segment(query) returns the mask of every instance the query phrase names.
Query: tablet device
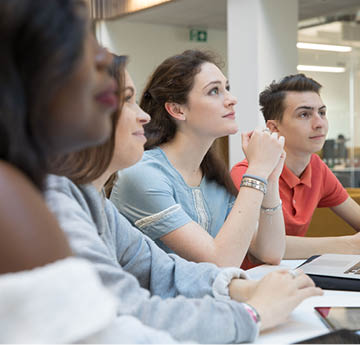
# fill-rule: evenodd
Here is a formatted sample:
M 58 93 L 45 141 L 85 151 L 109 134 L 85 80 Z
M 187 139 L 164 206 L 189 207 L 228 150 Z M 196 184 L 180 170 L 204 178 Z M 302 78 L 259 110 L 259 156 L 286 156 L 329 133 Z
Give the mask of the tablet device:
M 340 306 L 332 307 L 326 306 L 328 307 L 316 307 L 314 308 L 317 314 L 328 328 L 332 330 L 346 329 L 353 330 L 360 330 L 360 307 L 344 307 Z
M 360 335 L 358 330 L 358 332 L 345 329 L 340 329 L 342 330 L 336 330 L 320 336 L 318 336 L 304 340 L 294 343 L 295 344 L 360 344 Z

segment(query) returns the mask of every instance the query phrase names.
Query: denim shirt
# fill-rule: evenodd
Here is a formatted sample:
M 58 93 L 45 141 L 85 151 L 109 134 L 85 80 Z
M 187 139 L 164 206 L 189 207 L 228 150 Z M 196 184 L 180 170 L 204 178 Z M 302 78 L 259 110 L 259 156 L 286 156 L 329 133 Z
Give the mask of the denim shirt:
M 189 187 L 180 174 L 172 165 L 163 151 L 159 147 L 145 152 L 142 160 L 134 166 L 119 172 L 117 181 L 110 198 L 121 213 L 130 220 L 130 222 L 155 241 L 162 248 L 169 253 L 173 251 L 163 244 L 159 238 L 172 231 L 192 221 L 196 222 L 201 226 L 213 237 L 217 235 L 233 205 L 235 198 L 216 182 L 203 177 L 198 187 Z

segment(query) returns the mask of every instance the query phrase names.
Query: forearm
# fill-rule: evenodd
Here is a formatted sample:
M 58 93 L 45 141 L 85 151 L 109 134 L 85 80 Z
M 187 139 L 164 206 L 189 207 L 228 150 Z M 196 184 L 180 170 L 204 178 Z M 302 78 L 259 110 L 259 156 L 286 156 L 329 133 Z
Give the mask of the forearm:
M 351 240 L 352 236 L 324 237 L 306 237 L 290 236 L 286 236 L 286 249 L 284 259 L 305 259 L 313 255 L 318 255 L 327 253 L 342 254 L 340 253 L 353 254 L 359 254 L 360 248 L 356 248 L 353 244 Z
M 270 209 L 279 207 L 273 211 L 264 211 L 263 208 L 260 212 L 259 225 L 258 230 L 251 244 L 250 249 L 251 254 L 261 261 L 270 264 L 279 264 L 285 253 L 285 228 L 279 193 L 278 182 L 269 182 L 268 189 L 263 201 L 262 206 L 264 208 Z
M 224 224 L 215 238 L 214 242 L 216 250 L 217 264 L 224 266 L 240 266 L 248 250 L 255 233 L 259 219 L 260 208 L 263 198 L 263 193 L 260 191 L 253 188 L 243 187 L 239 190 L 237 198 L 233 207 Z

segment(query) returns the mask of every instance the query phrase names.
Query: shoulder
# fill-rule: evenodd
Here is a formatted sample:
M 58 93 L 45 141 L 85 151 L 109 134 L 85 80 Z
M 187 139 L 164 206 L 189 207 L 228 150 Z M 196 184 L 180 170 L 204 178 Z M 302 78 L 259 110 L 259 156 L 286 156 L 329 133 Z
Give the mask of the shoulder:
M 16 168 L 4 162 L 0 161 L 0 184 L 1 188 L 0 209 L 0 270 L 4 271 L 8 270 L 13 271 L 26 269 L 46 263 L 58 258 L 61 258 L 70 253 L 67 242 L 54 217 L 47 208 L 42 196 L 40 192 L 24 174 Z
M 0 203 L 2 206 L 2 210 L 7 209 L 16 205 L 21 206 L 31 206 L 34 200 L 38 201 L 41 200 L 41 194 L 40 192 L 26 175 L 21 172 L 20 170 L 8 163 L 0 160 L 0 178 L 1 194 Z M 14 212 L 14 208 L 10 211 Z
M 134 165 L 119 172 L 118 177 L 118 181 L 123 181 L 129 183 L 135 182 L 140 184 L 145 183 L 147 184 L 166 179 L 174 173 L 171 168 L 166 158 L 163 153 L 160 149 L 152 149 L 145 152 L 142 159 Z
M 318 176 L 318 178 L 320 177 L 324 179 L 324 183 L 329 178 L 335 178 L 335 175 L 322 159 L 316 154 L 313 154 L 310 161 L 311 169 L 312 169 L 312 173 L 314 177 Z
M 322 160 L 318 154 L 312 154 L 310 160 L 310 164 L 313 166 L 326 166 L 326 165 L 323 160 Z

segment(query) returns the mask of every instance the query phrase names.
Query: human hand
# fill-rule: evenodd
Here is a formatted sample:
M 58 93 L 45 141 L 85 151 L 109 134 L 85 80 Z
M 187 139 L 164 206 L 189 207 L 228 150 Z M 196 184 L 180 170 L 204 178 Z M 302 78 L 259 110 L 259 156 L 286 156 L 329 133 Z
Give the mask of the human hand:
M 242 136 L 242 147 L 249 164 L 247 172 L 267 179 L 274 169 L 280 164 L 279 168 L 284 163 L 279 161 L 282 154 L 285 140 L 282 136 L 279 137 L 277 133 L 270 133 L 269 130 L 261 130 L 260 128 L 256 128 L 253 132 L 243 133 Z
M 231 298 L 239 302 L 245 302 L 251 298 L 259 282 L 259 281 L 255 280 L 251 280 L 235 278 L 230 282 L 229 287 L 229 294 Z
M 316 287 L 311 279 L 300 270 L 296 270 L 296 276 L 291 275 L 288 270 L 279 270 L 267 274 L 264 278 L 259 281 L 251 298 L 247 300 L 247 303 L 255 308 L 258 312 L 261 318 L 261 330 L 271 328 L 285 321 L 293 309 L 305 299 L 312 296 L 319 296 L 323 294 L 322 290 Z
M 356 255 L 360 254 L 360 232 L 355 233 L 357 234 L 345 236 L 343 237 L 345 240 L 345 249 L 344 253 L 349 254 Z
M 274 169 L 271 173 L 268 178 L 268 182 L 271 183 L 271 182 L 278 183 L 280 175 L 281 175 L 284 165 L 285 160 L 286 158 L 286 154 L 285 150 L 283 150 L 280 156 L 280 158 L 277 165 L 276 165 Z

